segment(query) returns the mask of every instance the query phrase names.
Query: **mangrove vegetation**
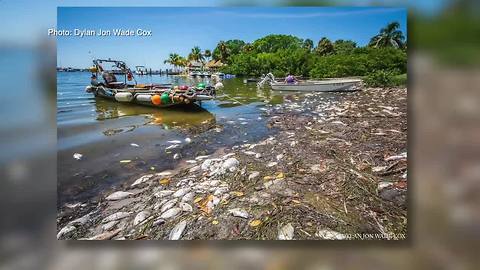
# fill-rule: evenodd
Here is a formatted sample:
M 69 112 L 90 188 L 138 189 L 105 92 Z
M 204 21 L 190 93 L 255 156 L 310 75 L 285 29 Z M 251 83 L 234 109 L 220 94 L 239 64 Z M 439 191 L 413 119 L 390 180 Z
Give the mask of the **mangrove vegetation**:
M 393 22 L 379 30 L 378 34 L 372 37 L 368 45 L 359 47 L 355 41 L 342 39 L 333 41 L 326 37 L 321 37 L 316 43 L 310 39 L 303 39 L 290 35 L 272 34 L 258 39 L 250 43 L 237 39 L 218 42 L 213 51 L 207 50 L 203 52 L 198 46 L 194 47 L 186 59 L 173 53 L 174 59 L 165 60 L 175 66 L 188 66 L 188 60 L 203 61 L 211 58 L 216 61 L 220 61 L 225 64 L 219 71 L 240 76 L 253 76 L 257 77 L 270 72 L 276 76 L 281 77 L 291 74 L 298 76 L 320 79 L 326 78 L 349 77 L 363 77 L 370 86 L 392 86 L 406 83 L 407 62 L 406 39 L 401 30 L 398 22 Z

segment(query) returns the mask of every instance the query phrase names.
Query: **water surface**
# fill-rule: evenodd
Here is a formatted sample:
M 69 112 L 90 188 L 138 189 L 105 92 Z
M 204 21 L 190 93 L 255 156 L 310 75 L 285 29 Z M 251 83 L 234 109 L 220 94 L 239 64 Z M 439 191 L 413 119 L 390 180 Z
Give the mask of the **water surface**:
M 58 199 L 59 205 L 65 202 L 86 200 L 106 190 L 147 172 L 157 172 L 172 168 L 183 160 L 193 159 L 200 154 L 210 154 L 219 148 L 261 139 L 273 132 L 266 127 L 263 113 L 266 107 L 282 103 L 291 93 L 286 94 L 272 92 L 268 89 L 257 89 L 255 83 L 245 84 L 241 78 L 224 80 L 225 89 L 217 93 L 218 99 L 204 102 L 199 106 L 163 109 L 116 102 L 99 98 L 85 92 L 90 76 L 89 72 L 58 72 L 57 77 L 58 174 Z M 154 76 L 137 76 L 138 83 L 172 83 L 176 85 L 197 83 L 200 81 L 178 76 Z M 175 149 L 166 150 L 172 140 L 179 140 L 183 143 Z M 77 160 L 72 157 L 76 153 L 82 154 L 82 160 Z M 179 161 L 172 158 L 177 152 L 182 157 Z M 184 142 L 187 137 L 192 139 L 192 144 Z M 132 160 L 128 163 L 122 163 L 121 160 Z

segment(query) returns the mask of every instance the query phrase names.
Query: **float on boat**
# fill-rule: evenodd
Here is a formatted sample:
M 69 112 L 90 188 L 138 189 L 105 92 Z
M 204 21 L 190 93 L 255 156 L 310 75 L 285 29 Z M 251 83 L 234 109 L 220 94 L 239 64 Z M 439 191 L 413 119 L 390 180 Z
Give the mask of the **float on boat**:
M 98 59 L 94 59 L 93 66 L 89 69 L 92 73 L 90 85 L 86 87 L 86 92 L 93 93 L 95 97 L 99 97 L 125 103 L 130 103 L 158 107 L 168 107 L 176 105 L 191 104 L 205 100 L 209 100 L 215 98 L 215 91 L 214 87 L 205 85 L 204 83 L 200 83 L 195 86 L 173 86 L 170 84 L 138 84 L 132 72 L 123 61 Z M 118 81 L 116 75 L 123 75 L 123 81 Z
M 321 92 L 346 91 L 355 91 L 359 89 L 356 86 L 362 81 L 359 79 L 340 79 L 318 80 L 297 80 L 292 83 L 281 81 L 276 80 L 272 73 L 269 73 L 256 84 L 260 87 L 264 86 L 265 84 L 269 84 L 272 90 L 285 91 L 298 91 Z

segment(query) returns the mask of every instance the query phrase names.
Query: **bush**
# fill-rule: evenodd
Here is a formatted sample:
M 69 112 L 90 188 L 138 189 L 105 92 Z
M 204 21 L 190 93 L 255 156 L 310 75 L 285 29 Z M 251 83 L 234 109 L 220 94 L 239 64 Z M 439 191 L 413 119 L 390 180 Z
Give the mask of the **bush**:
M 364 81 L 368 87 L 389 87 L 394 85 L 394 76 L 391 72 L 382 70 L 380 70 L 369 74 L 364 80 Z
M 398 86 L 406 86 L 407 84 L 407 74 L 401 74 L 393 77 L 393 85 Z

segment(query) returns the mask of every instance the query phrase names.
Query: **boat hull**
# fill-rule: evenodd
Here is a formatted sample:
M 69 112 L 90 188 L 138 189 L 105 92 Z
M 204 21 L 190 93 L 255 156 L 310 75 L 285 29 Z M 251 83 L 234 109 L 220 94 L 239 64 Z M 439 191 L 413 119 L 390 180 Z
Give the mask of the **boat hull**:
M 192 105 L 198 102 L 209 100 L 213 99 L 213 97 L 208 95 L 198 95 L 190 100 L 189 103 L 175 103 L 155 105 L 151 101 L 139 100 L 136 99 L 135 96 L 140 95 L 147 95 L 160 94 L 158 91 L 152 90 L 135 91 L 132 95 L 134 97 L 128 101 L 120 101 L 114 97 L 119 93 L 131 93 L 131 91 L 114 89 L 103 87 L 91 87 L 86 91 L 93 93 L 95 97 L 100 98 L 106 99 L 114 101 L 121 103 L 134 104 L 145 106 L 161 108 L 176 106 L 185 106 Z
M 359 80 L 353 80 L 349 81 L 309 81 L 295 84 L 279 83 L 271 83 L 272 90 L 283 91 L 297 91 L 318 92 L 323 92 L 346 91 L 353 91 L 357 90 L 353 87 L 361 81 Z

